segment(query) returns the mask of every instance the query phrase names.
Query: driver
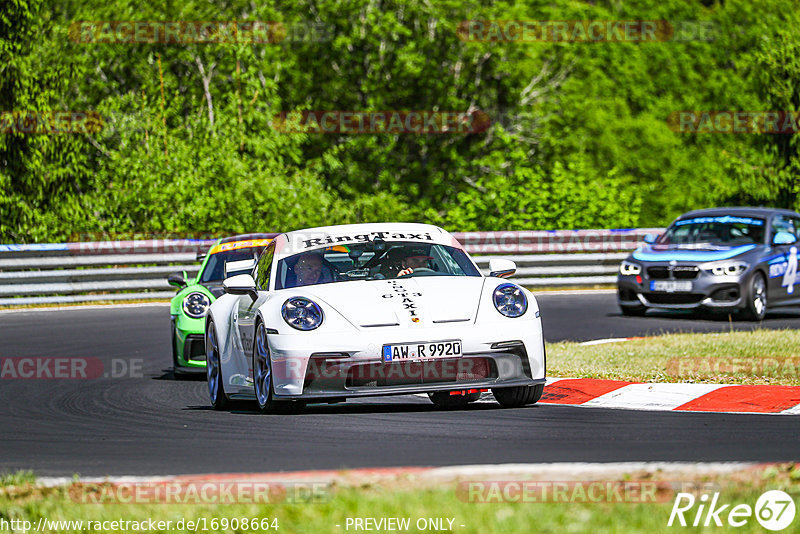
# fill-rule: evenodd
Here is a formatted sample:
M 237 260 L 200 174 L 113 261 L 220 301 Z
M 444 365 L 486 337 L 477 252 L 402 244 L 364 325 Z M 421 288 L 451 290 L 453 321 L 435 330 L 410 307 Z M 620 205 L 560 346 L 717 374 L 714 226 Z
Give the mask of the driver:
M 321 254 L 317 253 L 307 253 L 299 258 L 294 267 L 294 271 L 296 278 L 296 283 L 295 287 L 310 285 L 329 282 L 331 278 L 323 271 L 323 259 Z
M 410 248 L 405 251 L 405 256 L 401 261 L 401 269 L 397 274 L 398 277 L 413 273 L 415 269 L 425 268 L 429 268 L 429 260 L 433 259 L 424 248 Z

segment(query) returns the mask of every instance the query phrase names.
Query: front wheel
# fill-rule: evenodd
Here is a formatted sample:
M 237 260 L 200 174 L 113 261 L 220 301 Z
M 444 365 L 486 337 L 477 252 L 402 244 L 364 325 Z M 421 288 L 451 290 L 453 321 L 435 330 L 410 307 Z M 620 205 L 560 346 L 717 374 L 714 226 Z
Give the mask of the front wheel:
M 278 401 L 273 398 L 273 377 L 269 346 L 265 326 L 260 322 L 257 328 L 253 350 L 253 368 L 254 390 L 258 408 L 261 413 L 297 413 L 305 407 L 305 403 L 301 401 Z
M 756 272 L 752 277 L 747 287 L 745 308 L 742 311 L 743 317 L 750 320 L 760 321 L 764 319 L 767 309 L 767 296 L 766 281 L 764 275 L 760 272 Z
M 525 386 L 501 388 L 492 389 L 492 393 L 500 405 L 505 408 L 513 408 L 535 403 L 539 401 L 543 393 L 544 384 L 539 384 L 532 386 Z
M 216 331 L 213 322 L 209 321 L 207 326 L 206 339 L 206 345 L 207 363 L 206 367 L 208 387 L 211 403 L 215 410 L 224 410 L 229 404 L 229 400 L 224 390 L 220 354 Z

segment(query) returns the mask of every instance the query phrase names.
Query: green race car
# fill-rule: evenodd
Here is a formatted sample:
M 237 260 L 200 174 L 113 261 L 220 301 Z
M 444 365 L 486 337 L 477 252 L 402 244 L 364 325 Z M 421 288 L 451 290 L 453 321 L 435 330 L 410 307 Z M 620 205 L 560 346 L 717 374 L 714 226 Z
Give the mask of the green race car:
M 210 248 L 206 254 L 198 254 L 198 259 L 203 261 L 196 278 L 189 280 L 185 271 L 171 274 L 168 278 L 168 283 L 179 288 L 178 293 L 171 300 L 171 320 L 173 365 L 175 376 L 196 372 L 205 372 L 206 367 L 204 318 L 209 307 L 223 292 L 222 283 L 224 279 L 232 275 L 250 272 L 255 261 L 274 235 L 268 234 L 243 234 L 221 239 Z

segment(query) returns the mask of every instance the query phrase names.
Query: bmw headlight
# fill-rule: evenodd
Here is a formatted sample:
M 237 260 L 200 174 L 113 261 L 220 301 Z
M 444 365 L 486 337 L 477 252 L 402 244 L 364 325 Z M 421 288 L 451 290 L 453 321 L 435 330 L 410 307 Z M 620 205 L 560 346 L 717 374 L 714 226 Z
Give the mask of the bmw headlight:
M 283 317 L 287 324 L 296 329 L 306 331 L 313 330 L 320 326 L 323 320 L 323 314 L 321 309 L 315 302 L 303 297 L 294 297 L 289 299 L 283 304 L 281 312 Z
M 623 261 L 620 266 L 620 274 L 625 275 L 637 275 L 641 274 L 641 269 L 642 271 L 641 265 L 627 261 Z
M 493 301 L 496 308 L 502 315 L 512 318 L 520 317 L 526 312 L 528 305 L 527 299 L 523 291 L 519 286 L 509 283 L 500 284 L 494 291 L 493 296 Z
M 185 314 L 192 318 L 201 318 L 205 316 L 208 308 L 210 305 L 210 299 L 205 294 L 198 292 L 192 292 L 183 299 L 182 307 Z
M 733 262 L 718 262 L 706 264 L 702 267 L 716 276 L 735 276 L 741 274 L 746 271 L 749 266 L 747 262 L 735 261 Z

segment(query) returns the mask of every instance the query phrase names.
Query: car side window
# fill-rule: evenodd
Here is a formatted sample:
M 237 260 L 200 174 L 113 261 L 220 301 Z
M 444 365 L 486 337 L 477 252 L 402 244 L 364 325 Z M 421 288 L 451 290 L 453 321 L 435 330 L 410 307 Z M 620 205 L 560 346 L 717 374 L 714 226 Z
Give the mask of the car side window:
M 786 232 L 790 233 L 796 237 L 798 237 L 798 230 L 800 230 L 795 219 L 781 215 L 776 215 L 773 220 L 772 227 L 772 239 L 779 232 Z
M 792 221 L 794 229 L 794 234 L 799 240 L 800 238 L 800 219 L 794 217 L 790 219 Z
M 270 275 L 272 266 L 274 251 L 274 246 L 270 243 L 262 254 L 257 264 L 255 277 L 256 285 L 259 290 L 267 290 L 269 286 Z

